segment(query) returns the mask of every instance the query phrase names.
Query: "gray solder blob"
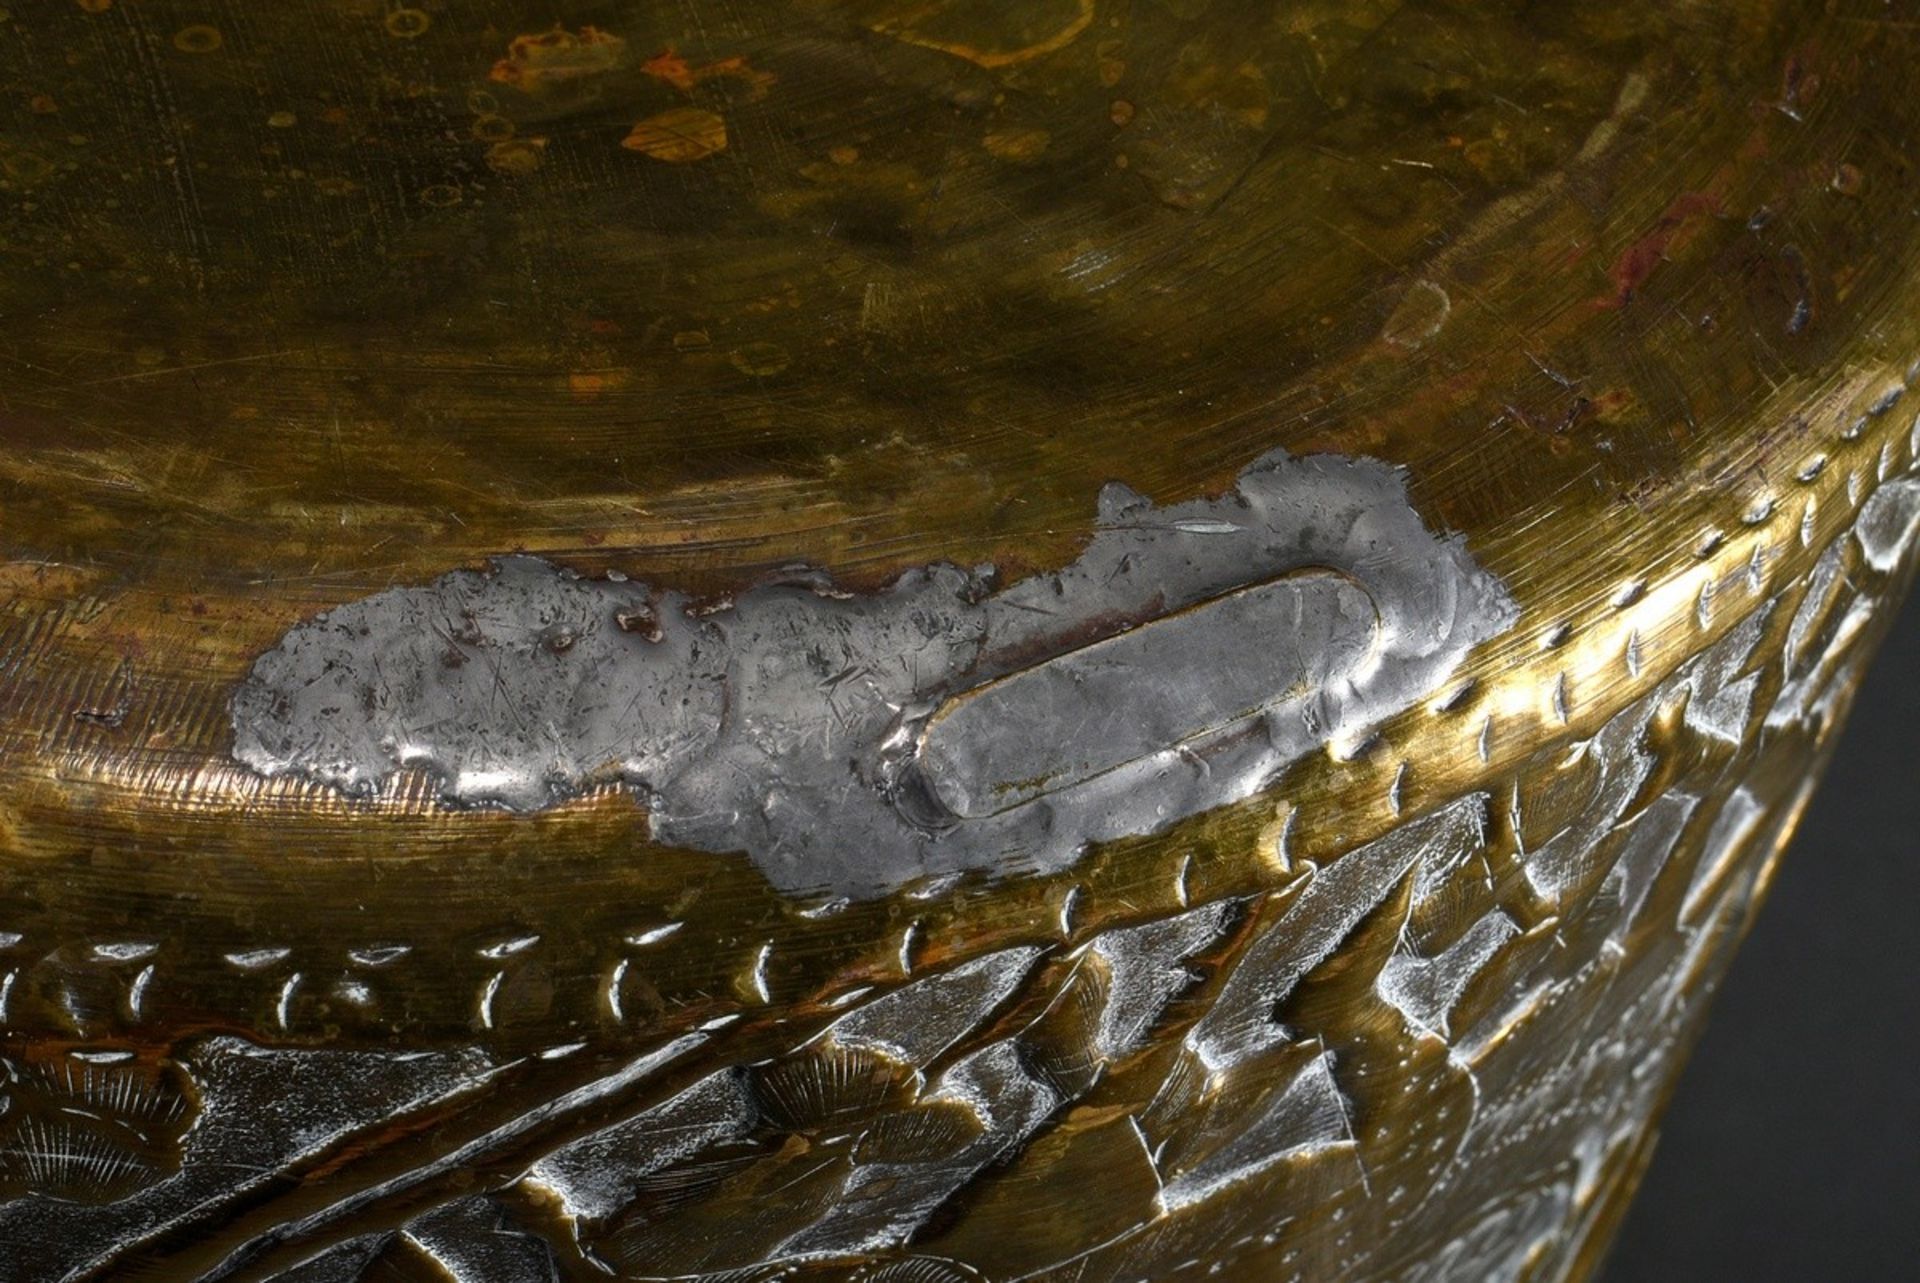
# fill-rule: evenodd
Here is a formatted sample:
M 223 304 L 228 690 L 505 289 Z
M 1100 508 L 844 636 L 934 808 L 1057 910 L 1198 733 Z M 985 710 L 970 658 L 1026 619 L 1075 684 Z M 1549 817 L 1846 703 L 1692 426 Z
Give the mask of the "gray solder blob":
M 1402 473 L 1376 460 L 1272 453 L 1248 467 L 1228 494 L 1162 507 L 1115 483 L 1101 492 L 1096 534 L 1070 566 L 1000 586 L 991 567 L 925 566 L 870 594 L 846 593 L 817 573 L 763 584 L 718 607 L 622 578 L 588 579 L 534 557 L 514 556 L 349 603 L 297 625 L 256 663 L 231 700 L 236 759 L 263 775 L 296 774 L 357 795 L 375 794 L 407 766 L 431 772 L 446 802 L 535 812 L 611 780 L 641 795 L 656 841 L 717 852 L 745 851 L 783 892 L 870 898 L 930 876 L 1058 870 L 1093 843 L 1145 833 L 1260 791 L 1287 765 L 1331 741 L 1351 738 L 1436 691 L 1474 645 L 1510 628 L 1516 609 L 1504 587 L 1470 557 L 1460 539 L 1431 533 L 1408 502 Z

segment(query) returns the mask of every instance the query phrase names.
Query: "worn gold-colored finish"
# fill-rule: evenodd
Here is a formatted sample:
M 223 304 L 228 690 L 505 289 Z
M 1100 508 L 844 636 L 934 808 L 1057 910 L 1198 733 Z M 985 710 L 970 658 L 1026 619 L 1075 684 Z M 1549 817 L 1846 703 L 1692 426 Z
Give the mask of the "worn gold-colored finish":
M 1914 66 L 1920 27 L 1879 4 L 1485 5 L 1066 0 L 456 3 L 32 0 L 0 20 L 0 945 L 0 1279 L 859 1279 L 1570 1278 L 1590 1272 L 1650 1145 L 1651 1121 L 1911 570 L 1920 514 Z M 764 828 L 669 844 L 655 832 L 685 774 L 589 762 L 543 806 L 456 805 L 425 751 L 367 738 L 396 770 L 357 795 L 294 745 L 270 771 L 244 752 L 248 688 L 288 703 L 258 663 L 386 593 L 503 592 L 498 556 L 529 553 L 621 600 L 618 647 L 726 636 L 714 716 L 758 725 L 747 666 L 816 662 L 824 706 L 914 648 L 856 650 L 840 620 L 958 567 L 942 643 L 1126 541 L 1186 566 L 1269 492 L 1306 553 L 1089 614 L 1037 647 L 920 673 L 912 769 L 848 774 L 903 815 L 899 851 L 769 806 Z M 1366 688 L 1383 666 L 1323 669 L 1314 631 L 1260 632 L 1243 665 L 1179 661 L 1276 600 L 1427 663 L 1230 797 L 1197 787 L 1150 825 L 1094 827 L 1083 851 L 937 864 L 984 811 L 1057 800 L 1121 756 L 1112 725 L 1037 772 L 976 726 L 1118 671 L 1172 720 L 1284 641 L 1308 700 Z M 1438 548 L 1461 566 L 1459 660 L 1389 610 L 1394 574 L 1431 586 Z M 671 746 L 754 797 L 786 798 L 821 739 L 798 735 L 746 758 Z M 447 618 L 447 668 L 523 663 L 480 624 Z M 496 747 L 514 710 L 427 702 Z M 384 685 L 325 723 L 397 724 Z M 1143 746 L 1217 767 L 1232 734 Z M 957 744 L 925 798 L 905 787 L 940 734 Z M 325 672 L 406 652 L 371 629 Z M 746 635 L 752 601 L 793 604 L 799 624 Z M 556 667 L 589 653 L 568 630 L 542 636 Z

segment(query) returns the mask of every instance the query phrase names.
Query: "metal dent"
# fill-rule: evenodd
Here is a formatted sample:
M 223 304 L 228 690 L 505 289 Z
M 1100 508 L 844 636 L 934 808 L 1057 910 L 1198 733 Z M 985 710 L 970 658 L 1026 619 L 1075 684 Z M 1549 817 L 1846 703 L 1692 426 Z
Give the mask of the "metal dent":
M 746 851 L 779 890 L 872 897 L 928 875 L 1057 870 L 1093 843 L 1144 833 L 1259 791 L 1285 766 L 1328 742 L 1353 736 L 1434 692 L 1474 645 L 1510 627 L 1516 610 L 1505 588 L 1454 539 L 1428 531 L 1408 501 L 1401 472 L 1375 460 L 1273 452 L 1248 467 L 1228 494 L 1162 507 L 1115 483 L 1101 492 L 1096 534 L 1070 566 L 999 586 L 992 567 L 925 566 L 870 594 L 847 594 L 822 575 L 762 584 L 715 610 L 678 593 L 615 577 L 591 581 L 536 558 L 518 555 L 349 603 L 296 626 L 256 663 L 231 700 L 236 759 L 263 775 L 295 774 L 369 796 L 408 766 L 430 771 L 445 802 L 535 811 L 615 781 L 643 795 L 657 841 L 711 851 Z

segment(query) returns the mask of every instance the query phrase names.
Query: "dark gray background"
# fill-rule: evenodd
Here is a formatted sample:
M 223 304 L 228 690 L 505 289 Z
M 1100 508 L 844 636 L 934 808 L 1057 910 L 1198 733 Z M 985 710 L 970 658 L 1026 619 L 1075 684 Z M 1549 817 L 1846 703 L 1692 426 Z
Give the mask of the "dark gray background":
M 1772 890 L 1713 1007 L 1706 1032 L 1680 1082 L 1649 1171 L 1602 1275 L 1607 1283 L 1920 1280 L 1920 934 L 1913 922 L 1920 892 L 1920 592 L 1910 599 L 1865 682 L 1832 766 L 1781 866 Z

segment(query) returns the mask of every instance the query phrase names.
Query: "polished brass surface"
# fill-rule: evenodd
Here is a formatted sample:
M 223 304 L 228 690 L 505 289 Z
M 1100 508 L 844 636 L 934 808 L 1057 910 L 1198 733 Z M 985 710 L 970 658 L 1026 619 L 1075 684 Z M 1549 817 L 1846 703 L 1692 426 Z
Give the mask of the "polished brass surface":
M 1650 1144 L 1650 1123 L 1910 568 L 1920 507 L 1913 68 L 1920 23 L 1885 3 L 1496 4 L 1033 0 L 673 2 L 26 0 L 0 22 L 0 600 L 0 1016 L 10 1079 L 0 1135 L 0 1278 L 864 1278 L 894 1282 L 1162 1277 L 1569 1278 L 1590 1271 Z M 318 614 L 524 552 L 592 578 L 616 573 L 717 610 L 806 564 L 823 599 L 864 601 L 935 563 L 996 566 L 1002 583 L 1062 572 L 1091 545 L 1109 482 L 1164 510 L 1230 495 L 1273 450 L 1391 466 L 1422 529 L 1453 538 L 1512 601 L 1440 686 L 1289 764 L 1257 792 L 1036 870 L 1014 862 L 861 894 L 651 836 L 646 798 L 610 779 L 536 813 L 450 805 L 424 770 L 365 797 L 236 759 L 232 700 L 260 658 Z M 601 1170 L 595 1200 L 555 1171 Z

